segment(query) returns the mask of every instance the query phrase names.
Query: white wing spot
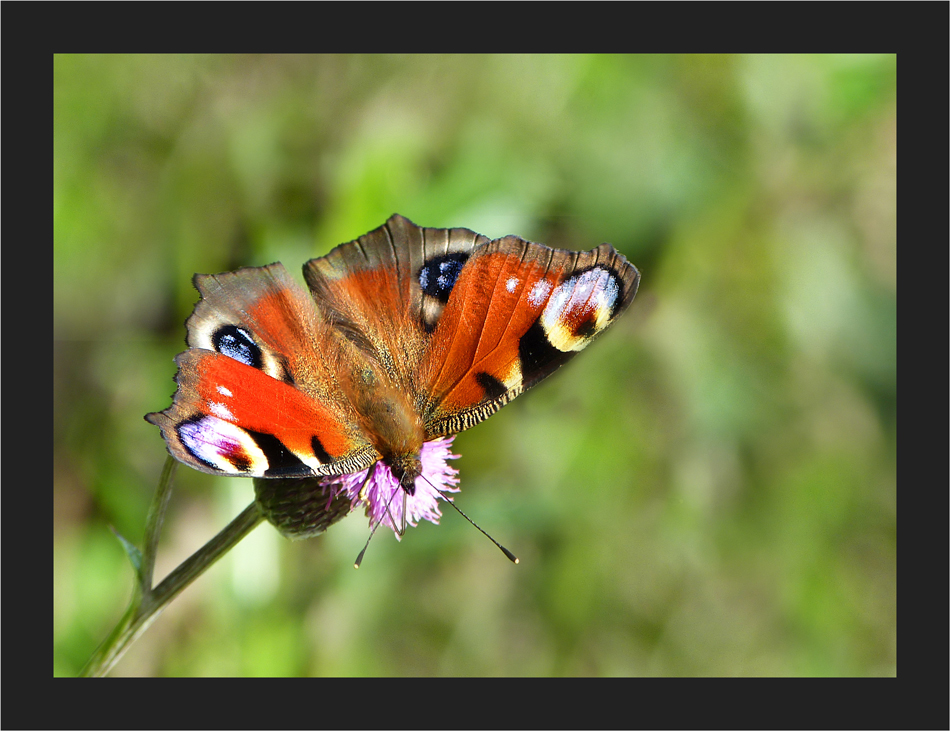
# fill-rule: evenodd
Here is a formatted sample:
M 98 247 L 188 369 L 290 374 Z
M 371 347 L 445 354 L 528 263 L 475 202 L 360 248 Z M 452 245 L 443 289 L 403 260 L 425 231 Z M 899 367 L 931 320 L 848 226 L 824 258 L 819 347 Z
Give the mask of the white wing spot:
M 232 422 L 235 420 L 233 415 L 225 404 L 217 402 L 210 402 L 209 407 L 210 411 L 221 419 Z
M 545 301 L 551 289 L 551 283 L 543 279 L 537 282 L 532 288 L 528 296 L 528 301 L 531 306 L 536 307 L 540 307 Z
M 519 283 L 518 277 L 510 277 L 506 283 L 506 289 L 509 293 L 513 293 L 517 287 Z
M 233 393 L 227 388 L 222 385 L 217 386 L 217 391 L 222 395 L 226 397 L 233 397 Z

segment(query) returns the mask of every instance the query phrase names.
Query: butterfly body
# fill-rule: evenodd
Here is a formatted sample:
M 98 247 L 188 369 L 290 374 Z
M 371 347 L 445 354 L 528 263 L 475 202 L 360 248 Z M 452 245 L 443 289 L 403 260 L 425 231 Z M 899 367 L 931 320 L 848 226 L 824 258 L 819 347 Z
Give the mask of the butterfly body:
M 396 214 L 381 227 L 303 266 L 309 294 L 278 264 L 194 278 L 201 298 L 187 324 L 189 349 L 178 356 L 177 392 L 170 408 L 145 417 L 160 428 L 173 457 L 208 473 L 281 478 L 356 473 L 380 461 L 388 466 L 410 496 L 421 470 L 420 451 L 425 442 L 472 427 L 565 363 L 608 326 L 633 301 L 640 273 L 607 243 L 586 253 L 558 250 L 510 236 L 493 241 L 470 230 L 422 228 Z

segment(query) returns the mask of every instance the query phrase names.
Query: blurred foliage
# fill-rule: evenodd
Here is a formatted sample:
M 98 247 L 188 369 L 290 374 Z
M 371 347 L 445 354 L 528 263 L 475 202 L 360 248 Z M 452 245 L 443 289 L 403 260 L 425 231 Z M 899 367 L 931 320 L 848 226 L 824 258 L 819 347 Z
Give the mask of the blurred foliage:
M 164 443 L 142 415 L 170 404 L 175 354 L 184 348 L 184 322 L 197 299 L 190 276 L 282 260 L 290 270 L 400 213 L 426 226 L 465 226 L 493 237 L 513 233 L 554 246 L 586 249 L 609 240 L 642 270 L 640 293 L 624 319 L 562 372 L 458 439 L 462 508 L 522 558 L 516 568 L 455 514 L 412 530 L 400 543 L 379 533 L 358 573 L 351 565 L 367 534 L 366 518 L 355 514 L 314 540 L 290 544 L 265 524 L 176 600 L 113 670 L 119 675 L 895 675 L 896 61 L 894 56 L 108 56 L 56 56 L 54 69 L 54 674 L 74 675 L 123 613 L 133 573 L 109 526 L 138 543 L 165 455 Z M 216 478 L 181 468 L 160 546 L 158 579 L 199 547 L 253 499 L 251 480 Z

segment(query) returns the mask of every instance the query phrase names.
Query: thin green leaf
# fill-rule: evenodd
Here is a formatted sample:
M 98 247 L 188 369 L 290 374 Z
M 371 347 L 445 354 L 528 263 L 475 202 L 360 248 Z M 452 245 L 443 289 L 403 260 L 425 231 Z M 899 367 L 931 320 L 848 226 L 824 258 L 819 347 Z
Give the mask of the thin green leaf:
M 122 545 L 135 571 L 138 580 L 141 585 L 142 582 L 142 553 L 140 549 L 122 535 L 113 526 L 109 526 L 113 533 Z

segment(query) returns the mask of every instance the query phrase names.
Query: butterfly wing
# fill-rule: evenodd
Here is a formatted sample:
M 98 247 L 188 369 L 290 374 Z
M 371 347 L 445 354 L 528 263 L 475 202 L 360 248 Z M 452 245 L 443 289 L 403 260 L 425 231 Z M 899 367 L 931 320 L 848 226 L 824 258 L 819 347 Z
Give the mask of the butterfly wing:
M 464 228 L 440 229 L 419 227 L 396 213 L 384 225 L 351 242 L 340 245 L 325 256 L 311 260 L 304 266 L 304 275 L 319 309 L 334 328 L 382 368 L 393 384 L 411 394 L 419 394 L 418 367 L 429 345 L 430 336 L 438 321 L 445 303 L 444 298 L 427 294 L 438 289 L 439 278 L 453 280 L 473 248 L 489 243 L 488 238 Z
M 588 252 L 558 250 L 510 236 L 493 241 L 470 230 L 423 228 L 396 214 L 381 227 L 304 265 L 305 278 L 320 309 L 340 332 L 387 372 L 390 381 L 411 397 L 411 405 L 423 422 L 426 439 L 461 431 L 474 425 L 564 364 L 610 324 L 633 300 L 639 281 L 639 271 L 607 243 Z
M 147 415 L 147 420 L 160 427 L 171 454 L 184 463 L 205 472 L 268 477 L 292 477 L 355 472 L 367 467 L 380 456 L 360 431 L 351 405 L 343 398 L 337 376 L 348 347 L 319 314 L 307 293 L 295 283 L 280 264 L 216 275 L 197 275 L 194 283 L 203 297 L 187 322 L 189 350 L 178 356 L 178 388 L 171 408 Z
M 609 325 L 633 301 L 640 273 L 607 243 L 588 252 L 561 251 L 510 236 L 493 241 L 470 230 L 422 228 L 396 214 L 381 227 L 306 264 L 303 271 L 313 297 L 308 297 L 280 264 L 194 279 L 202 298 L 187 323 L 190 350 L 178 356 L 178 390 L 171 408 L 145 417 L 160 427 L 172 455 L 204 472 L 270 477 L 291 477 L 359 472 L 379 459 L 413 465 L 423 441 L 469 428 L 563 365 Z
M 428 438 L 458 432 L 478 423 L 565 364 L 615 320 L 632 301 L 639 283 L 639 271 L 607 243 L 587 252 L 558 250 L 510 236 L 474 248 L 451 287 L 420 370 L 426 401 L 422 414 Z

